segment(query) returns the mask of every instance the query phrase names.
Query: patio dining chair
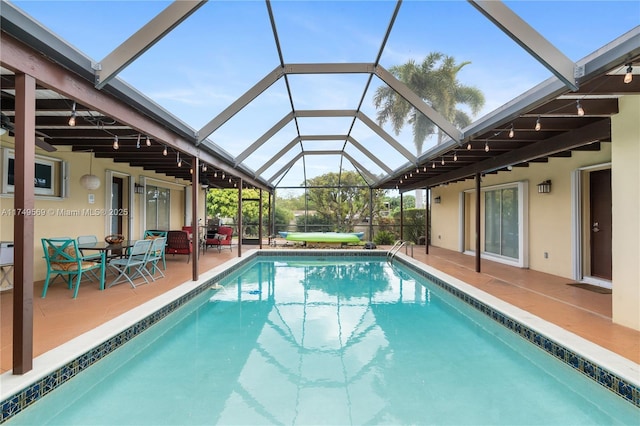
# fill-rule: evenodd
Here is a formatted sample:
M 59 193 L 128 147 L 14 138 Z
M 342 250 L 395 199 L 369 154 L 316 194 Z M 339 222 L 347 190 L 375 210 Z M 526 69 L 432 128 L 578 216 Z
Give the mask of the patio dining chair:
M 133 288 L 137 287 L 134 280 L 141 277 L 145 283 L 150 283 L 145 276 L 145 267 L 153 240 L 137 240 L 130 249 L 125 257 L 113 259 L 109 261 L 108 265 L 116 271 L 117 277 L 107 286 L 109 287 L 122 282 L 128 281 Z
M 49 284 L 59 276 L 66 278 L 69 289 L 74 289 L 73 298 L 77 297 L 79 288 L 83 273 L 88 272 L 93 273 L 94 270 L 100 270 L 100 276 L 94 275 L 99 281 L 104 275 L 104 264 L 95 260 L 93 257 L 84 257 L 79 250 L 75 239 L 69 238 L 41 238 L 47 270 L 42 295 L 43 299 L 46 295 Z
M 154 240 L 160 237 L 164 237 L 165 239 L 165 244 L 166 246 L 167 235 L 167 231 L 161 230 L 145 230 L 143 238 L 145 239 L 149 239 Z M 161 255 L 163 270 L 166 270 L 166 261 L 164 247 L 163 248 Z
M 79 245 L 84 244 L 97 244 L 98 240 L 97 236 L 93 235 L 81 235 L 76 238 L 77 242 Z M 83 252 L 84 257 L 93 259 L 96 261 L 100 261 L 102 257 L 101 253 L 96 253 L 88 255 L 84 255 L 84 253 Z
M 155 281 L 155 276 L 157 271 L 164 278 L 164 274 L 157 264 L 162 260 L 164 263 L 164 258 L 166 242 L 166 237 L 158 237 L 153 239 L 145 265 L 144 269 L 152 280 Z

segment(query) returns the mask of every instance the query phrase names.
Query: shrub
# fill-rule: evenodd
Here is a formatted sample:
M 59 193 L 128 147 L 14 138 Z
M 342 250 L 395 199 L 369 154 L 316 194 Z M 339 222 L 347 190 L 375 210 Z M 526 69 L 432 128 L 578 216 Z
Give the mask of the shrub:
M 382 231 L 377 232 L 375 236 L 374 237 L 374 242 L 378 245 L 393 245 L 397 238 L 395 234 L 393 232 L 389 231 L 382 230 Z

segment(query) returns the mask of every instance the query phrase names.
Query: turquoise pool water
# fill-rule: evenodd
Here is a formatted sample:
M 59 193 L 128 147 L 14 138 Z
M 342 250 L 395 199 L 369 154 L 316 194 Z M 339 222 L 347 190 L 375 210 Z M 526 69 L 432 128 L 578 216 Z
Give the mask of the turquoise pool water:
M 223 280 L 221 290 L 209 290 L 7 422 L 32 425 L 141 424 L 485 424 L 498 425 L 639 424 L 639 410 L 453 297 L 409 271 L 379 260 L 361 260 L 345 258 L 330 261 L 310 260 L 298 257 L 276 260 L 259 260 Z

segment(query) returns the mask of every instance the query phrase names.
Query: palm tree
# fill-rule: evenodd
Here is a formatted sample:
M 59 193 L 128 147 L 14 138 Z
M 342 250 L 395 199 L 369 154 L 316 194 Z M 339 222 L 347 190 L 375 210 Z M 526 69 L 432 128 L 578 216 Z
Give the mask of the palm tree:
M 484 105 L 485 100 L 483 93 L 477 88 L 460 84 L 457 78 L 458 72 L 471 62 L 464 62 L 457 64 L 454 58 L 439 52 L 432 52 L 419 65 L 414 60 L 410 60 L 405 64 L 391 67 L 389 71 L 417 95 L 438 112 L 446 119 L 459 128 L 463 128 L 471 123 L 471 117 L 464 111 L 457 108 L 458 105 L 467 105 L 475 116 Z M 381 86 L 376 91 L 374 97 L 374 104 L 378 110 L 377 117 L 378 124 L 383 126 L 388 120 L 393 127 L 394 132 L 398 135 L 405 124 L 411 125 L 418 157 L 422 153 L 422 149 L 425 139 L 436 132 L 436 126 L 425 116 L 410 104 L 389 86 Z M 437 144 L 443 141 L 444 133 L 437 128 Z M 417 191 L 416 205 L 422 206 L 421 192 Z
M 464 111 L 456 108 L 459 104 L 467 105 L 475 116 L 484 105 L 485 100 L 483 93 L 477 88 L 460 84 L 457 78 L 458 72 L 471 62 L 464 62 L 456 64 L 455 58 L 443 54 L 439 52 L 433 52 L 428 55 L 419 66 L 414 60 L 410 60 L 405 64 L 391 67 L 389 71 L 417 95 L 458 128 L 463 128 L 471 123 L 471 117 Z M 378 123 L 382 125 L 390 121 L 397 136 L 406 123 L 413 127 L 414 142 L 417 150 L 417 156 L 421 154 L 424 141 L 428 135 L 434 134 L 436 129 L 434 124 L 410 104 L 389 86 L 381 86 L 376 91 L 374 98 L 374 104 L 378 110 L 377 117 Z M 442 142 L 444 134 L 438 129 L 438 143 Z

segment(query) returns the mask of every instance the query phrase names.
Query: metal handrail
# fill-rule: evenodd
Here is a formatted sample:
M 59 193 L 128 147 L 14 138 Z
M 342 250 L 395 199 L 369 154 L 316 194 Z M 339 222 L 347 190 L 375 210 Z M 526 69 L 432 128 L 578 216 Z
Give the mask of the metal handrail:
M 405 246 L 407 242 L 402 240 L 397 240 L 394 244 L 391 249 L 387 252 L 387 262 L 391 262 L 393 258 L 397 253 L 400 250 Z

